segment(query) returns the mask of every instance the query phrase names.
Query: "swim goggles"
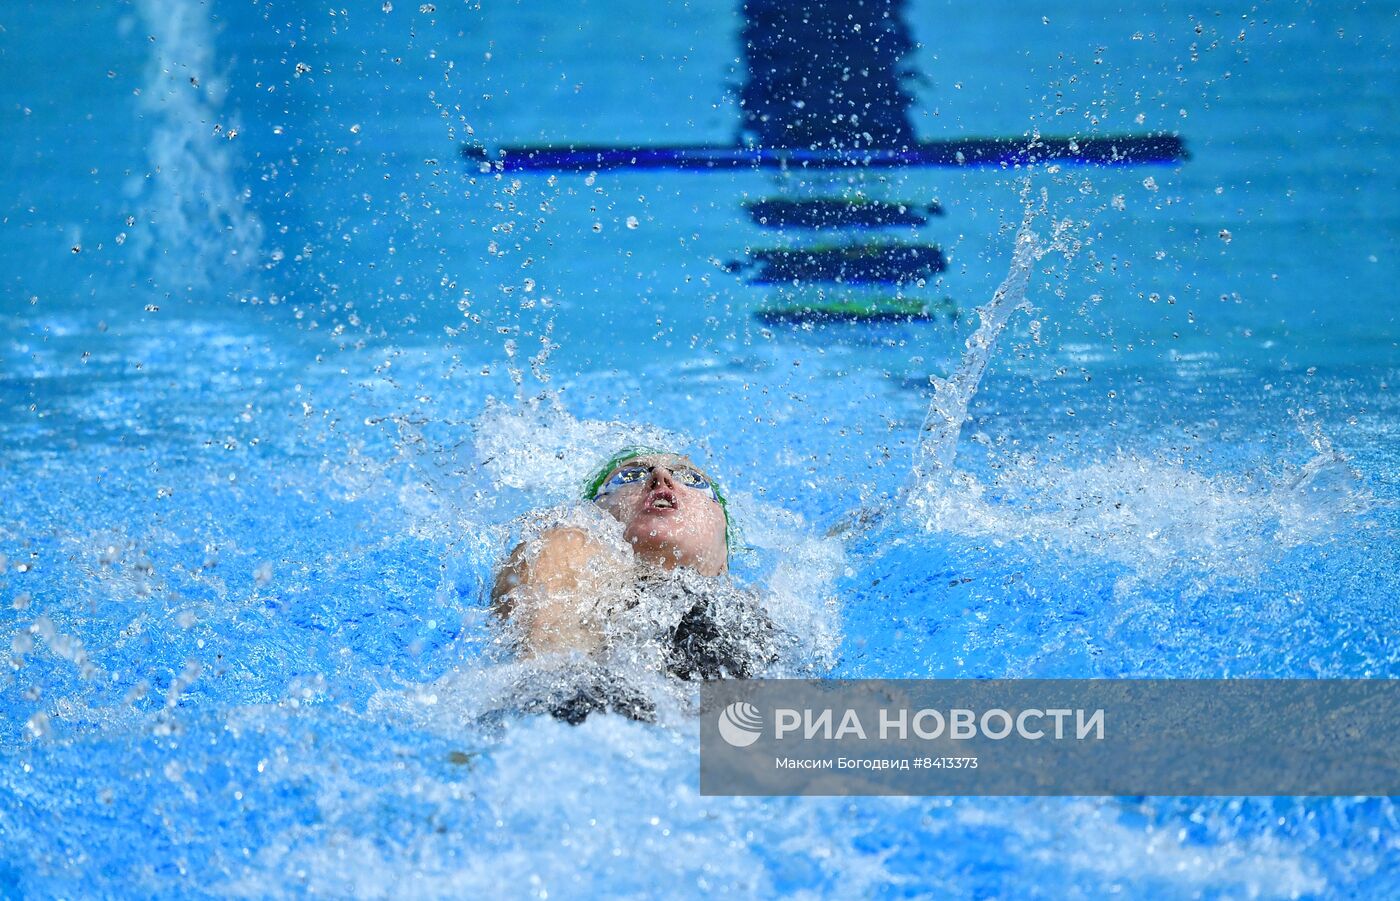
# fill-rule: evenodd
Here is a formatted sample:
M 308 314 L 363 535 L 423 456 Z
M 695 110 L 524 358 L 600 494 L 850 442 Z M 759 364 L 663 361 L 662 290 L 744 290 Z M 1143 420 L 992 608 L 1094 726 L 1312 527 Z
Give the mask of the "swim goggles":
M 622 467 L 605 480 L 597 490 L 595 498 L 600 497 L 627 486 L 644 482 L 659 464 L 650 465 L 641 463 L 633 463 Z M 680 466 L 674 468 L 666 467 L 675 481 L 687 488 L 702 492 L 711 500 L 718 501 L 719 497 L 711 480 L 701 472 L 690 467 Z

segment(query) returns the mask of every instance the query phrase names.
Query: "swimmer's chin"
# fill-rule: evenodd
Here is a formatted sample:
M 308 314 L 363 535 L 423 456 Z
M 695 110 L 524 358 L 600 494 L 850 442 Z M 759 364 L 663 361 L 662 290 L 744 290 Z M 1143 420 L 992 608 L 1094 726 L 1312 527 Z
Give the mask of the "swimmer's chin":
M 690 570 L 708 578 L 714 578 L 727 572 L 727 560 L 720 561 L 712 560 L 683 551 L 670 541 L 662 540 L 654 532 L 644 536 L 629 536 L 628 540 L 632 547 L 639 567 L 643 572 L 649 569 L 663 571 Z

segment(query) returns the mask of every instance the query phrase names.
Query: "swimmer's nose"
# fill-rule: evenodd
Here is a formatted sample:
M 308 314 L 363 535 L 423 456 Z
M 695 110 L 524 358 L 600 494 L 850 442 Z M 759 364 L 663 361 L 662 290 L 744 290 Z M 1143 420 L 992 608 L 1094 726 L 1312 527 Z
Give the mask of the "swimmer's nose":
M 672 488 L 676 487 L 672 473 L 667 467 L 659 465 L 652 468 L 648 484 L 649 488 L 660 485 Z

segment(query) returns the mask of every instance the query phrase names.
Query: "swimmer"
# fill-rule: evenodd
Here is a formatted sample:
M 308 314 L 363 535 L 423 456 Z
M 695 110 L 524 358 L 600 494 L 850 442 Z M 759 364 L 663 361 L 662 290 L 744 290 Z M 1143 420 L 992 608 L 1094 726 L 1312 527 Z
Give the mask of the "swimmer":
M 756 593 L 736 588 L 728 578 L 731 526 L 725 497 L 716 480 L 687 457 L 647 448 L 627 448 L 598 467 L 582 492 L 586 506 L 570 524 L 552 527 L 518 544 L 497 573 L 491 595 L 494 613 L 515 625 L 524 657 L 571 653 L 597 659 L 631 639 L 654 638 L 664 651 L 664 669 L 681 679 L 747 677 L 774 658 L 773 625 L 759 608 Z M 584 706 L 590 709 L 619 705 L 601 702 Z

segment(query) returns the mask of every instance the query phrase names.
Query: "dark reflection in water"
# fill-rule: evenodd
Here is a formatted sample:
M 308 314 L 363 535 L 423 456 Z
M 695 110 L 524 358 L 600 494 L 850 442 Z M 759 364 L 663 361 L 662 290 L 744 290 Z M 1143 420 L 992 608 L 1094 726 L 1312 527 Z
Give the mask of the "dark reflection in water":
M 740 140 L 770 147 L 850 149 L 871 147 L 907 149 L 917 141 L 908 113 L 915 97 L 905 87 L 915 76 L 905 57 L 915 47 L 904 14 L 906 0 L 836 0 L 796 3 L 786 0 L 744 0 L 741 38 L 749 75 L 739 94 L 743 117 Z

